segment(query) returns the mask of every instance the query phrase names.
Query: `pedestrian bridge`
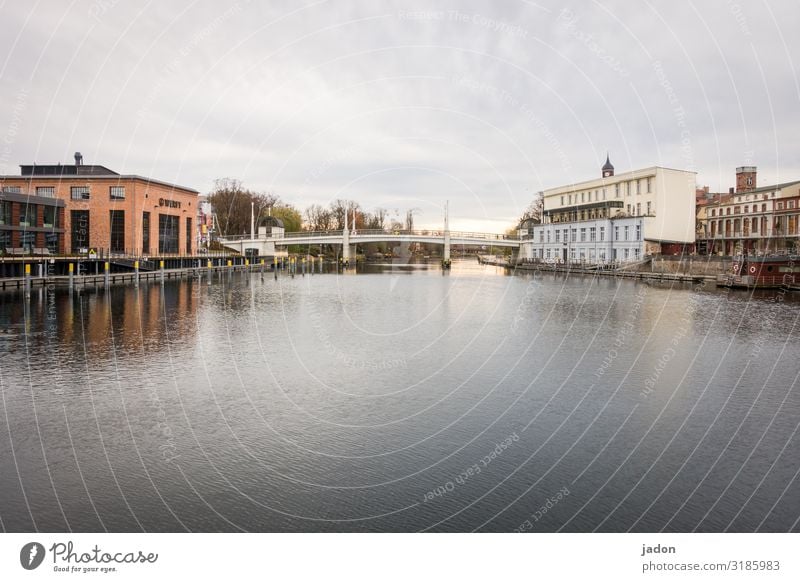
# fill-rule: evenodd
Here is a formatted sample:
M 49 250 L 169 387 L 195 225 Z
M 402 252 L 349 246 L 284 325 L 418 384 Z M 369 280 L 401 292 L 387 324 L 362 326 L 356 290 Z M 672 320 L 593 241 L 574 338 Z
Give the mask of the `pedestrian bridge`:
M 439 244 L 444 246 L 443 258 L 449 261 L 451 246 L 509 247 L 517 250 L 521 244 L 517 235 L 453 231 L 447 230 L 345 230 L 328 231 L 280 233 L 276 236 L 270 234 L 248 235 L 220 238 L 219 242 L 227 248 L 246 254 L 251 253 L 263 256 L 273 256 L 281 253 L 279 249 L 289 246 L 343 245 L 342 257 L 346 261 L 355 257 L 355 245 L 373 243 L 416 243 Z

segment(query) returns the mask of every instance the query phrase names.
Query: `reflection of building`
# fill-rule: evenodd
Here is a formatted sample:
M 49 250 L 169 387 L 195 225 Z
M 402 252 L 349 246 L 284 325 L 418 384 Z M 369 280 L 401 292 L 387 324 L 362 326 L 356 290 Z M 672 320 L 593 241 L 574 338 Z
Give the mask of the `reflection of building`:
M 600 178 L 550 189 L 544 192 L 543 224 L 527 226 L 521 234 L 524 238 L 520 258 L 568 261 L 574 260 L 595 263 L 638 260 L 649 254 L 677 254 L 691 249 L 695 240 L 695 172 L 655 167 L 615 175 L 614 168 L 607 157 Z
M 736 188 L 731 188 L 727 194 L 707 194 L 698 200 L 698 225 L 699 251 L 714 254 L 732 255 L 741 253 L 796 252 L 800 247 L 800 180 L 763 187 L 757 187 L 757 171 L 754 165 L 736 168 Z
M 64 253 L 64 211 L 65 203 L 61 200 L 47 196 L 31 196 L 21 193 L 20 189 L 11 187 L 10 190 L 3 189 L 0 193 L 0 253 L 13 254 L 19 252 L 39 254 L 48 253 L 55 254 Z
M 191 189 L 136 175 L 121 175 L 100 165 L 83 165 L 82 156 L 76 152 L 74 165 L 22 165 L 20 176 L 0 176 L 0 185 L 5 190 L 11 189 L 24 197 L 56 199 L 65 205 L 63 224 L 64 234 L 64 253 L 82 253 L 91 248 L 113 253 L 156 255 L 161 254 L 191 254 L 195 249 L 195 223 L 197 211 L 197 192 Z

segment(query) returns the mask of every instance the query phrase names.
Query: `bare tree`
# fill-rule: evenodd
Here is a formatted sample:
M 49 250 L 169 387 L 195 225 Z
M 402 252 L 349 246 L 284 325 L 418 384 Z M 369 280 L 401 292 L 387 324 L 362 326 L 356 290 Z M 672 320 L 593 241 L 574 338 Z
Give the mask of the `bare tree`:
M 360 206 L 357 202 L 350 200 L 337 199 L 330 203 L 330 210 L 332 217 L 332 228 L 338 230 L 343 229 L 345 224 L 345 212 L 348 216 L 348 224 L 353 228 L 353 224 L 349 224 L 352 220 L 353 212 L 355 209 L 357 216 L 361 211 Z M 358 223 L 358 215 L 357 217 L 357 225 Z
M 272 208 L 279 204 L 280 200 L 279 196 L 273 192 L 252 193 L 252 201 L 254 204 L 255 215 L 257 220 L 268 215 L 268 209 Z
M 383 230 L 386 226 L 386 220 L 390 212 L 386 209 L 381 207 L 377 207 L 373 215 L 374 219 L 374 228 Z
M 524 212 L 522 216 L 521 220 L 532 219 L 541 223 L 543 217 L 544 193 L 540 191 L 534 197 L 534 198 Z
M 306 229 L 313 231 L 324 231 L 331 230 L 333 223 L 331 211 L 318 204 L 313 204 L 304 211 Z

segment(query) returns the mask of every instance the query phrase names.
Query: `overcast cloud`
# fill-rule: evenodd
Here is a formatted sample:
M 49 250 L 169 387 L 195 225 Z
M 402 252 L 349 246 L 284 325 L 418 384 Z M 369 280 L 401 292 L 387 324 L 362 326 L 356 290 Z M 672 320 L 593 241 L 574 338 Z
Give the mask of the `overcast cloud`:
M 450 199 L 452 228 L 502 231 L 514 222 L 537 190 L 596 177 L 608 151 L 618 172 L 654 164 L 698 171 L 698 183 L 719 191 L 733 185 L 735 165 L 758 165 L 760 185 L 800 178 L 800 94 L 795 57 L 800 54 L 800 8 L 796 2 L 597 2 L 537 3 L 517 0 L 390 2 L 385 1 L 249 2 L 136 2 L 125 0 L 4 2 L 0 20 L 0 173 L 18 173 L 18 164 L 68 162 L 79 149 L 86 162 L 175 182 L 207 193 L 216 177 L 239 177 L 248 187 L 273 191 L 300 208 L 342 197 L 358 200 L 364 208 L 420 208 L 419 225 L 438 226 L 444 201 Z

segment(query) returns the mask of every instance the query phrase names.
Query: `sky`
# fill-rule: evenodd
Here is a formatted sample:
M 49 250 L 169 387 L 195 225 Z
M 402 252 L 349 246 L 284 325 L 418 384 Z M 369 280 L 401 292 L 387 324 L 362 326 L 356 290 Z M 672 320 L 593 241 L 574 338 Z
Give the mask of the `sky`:
M 439 227 L 449 199 L 451 229 L 500 232 L 512 226 L 539 190 L 598 177 L 607 152 L 618 172 L 657 165 L 696 171 L 699 184 L 721 192 L 734 185 L 736 166 L 757 165 L 759 186 L 800 178 L 800 34 L 800 5 L 795 2 L 672 1 L 668 2 L 395 1 L 361 0 L 239 2 L 94 0 L 5 2 L 0 7 L 0 174 L 18 174 L 20 164 L 70 162 L 79 150 L 87 163 L 102 164 L 118 172 L 144 175 L 209 192 L 216 178 L 237 178 L 251 189 L 273 192 L 300 209 L 340 198 L 356 200 L 365 209 L 415 210 L 417 227 Z

